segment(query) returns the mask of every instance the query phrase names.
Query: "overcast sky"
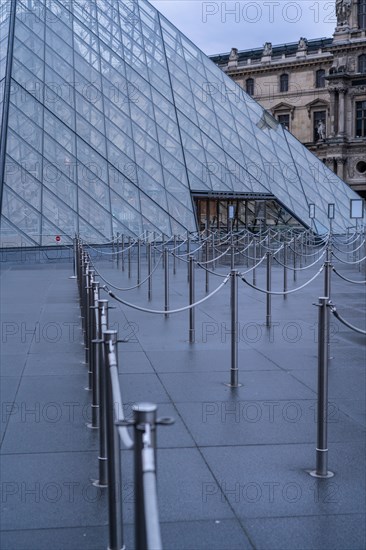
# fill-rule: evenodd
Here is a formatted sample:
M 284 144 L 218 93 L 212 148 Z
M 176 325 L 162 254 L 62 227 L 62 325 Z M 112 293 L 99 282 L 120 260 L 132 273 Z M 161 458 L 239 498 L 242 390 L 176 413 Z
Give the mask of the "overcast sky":
M 297 42 L 301 36 L 309 38 L 331 37 L 336 26 L 335 5 L 335 0 L 298 0 L 294 1 L 280 0 L 243 0 L 239 1 L 173 0 L 149 0 L 152 4 L 208 55 L 229 52 L 232 47 L 236 47 L 240 50 L 260 47 L 267 41 L 273 44 L 282 44 L 286 42 Z

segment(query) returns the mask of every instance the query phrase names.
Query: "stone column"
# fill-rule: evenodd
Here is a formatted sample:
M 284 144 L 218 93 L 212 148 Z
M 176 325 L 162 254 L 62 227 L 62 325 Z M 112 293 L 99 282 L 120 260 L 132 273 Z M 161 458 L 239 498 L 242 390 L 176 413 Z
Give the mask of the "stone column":
M 339 91 L 339 101 L 338 122 L 338 136 L 343 137 L 345 133 L 345 95 L 347 90 L 344 88 L 340 88 Z
M 345 158 L 338 158 L 337 161 L 337 174 L 340 178 L 344 180 L 345 178 L 345 167 L 347 159 Z
M 337 120 L 336 113 L 336 88 L 332 87 L 329 87 L 330 101 L 329 126 L 328 133 L 328 137 L 331 138 L 335 137 L 336 133 L 336 118 Z

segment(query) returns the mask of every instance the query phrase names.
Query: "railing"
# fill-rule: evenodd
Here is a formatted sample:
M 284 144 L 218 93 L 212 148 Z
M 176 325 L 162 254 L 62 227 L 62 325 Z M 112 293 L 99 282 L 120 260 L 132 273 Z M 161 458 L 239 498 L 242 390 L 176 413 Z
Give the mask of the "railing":
M 270 328 L 272 324 L 272 296 L 287 297 L 308 287 L 323 273 L 324 297 L 319 298 L 318 403 L 316 469 L 310 472 L 315 477 L 327 478 L 333 475 L 328 468 L 327 424 L 329 348 L 329 316 L 330 312 L 346 327 L 362 335 L 366 333 L 343 318 L 331 301 L 331 273 L 350 284 L 365 284 L 365 280 L 350 279 L 335 269 L 333 263 L 337 258 L 333 250 L 336 246 L 338 254 L 352 255 L 352 260 L 343 259 L 341 263 L 359 267 L 365 260 L 361 253 L 364 242 L 363 233 L 356 233 L 345 241 L 339 236 L 329 235 L 320 240 L 313 241 L 310 232 L 269 232 L 265 235 L 254 235 L 246 231 L 236 239 L 232 233 L 226 235 L 210 234 L 182 237 L 174 236 L 158 243 L 152 239 L 144 240 L 121 236 L 114 242 L 112 252 L 103 251 L 102 257 L 110 260 L 120 269 L 127 269 L 131 279 L 133 256 L 137 279 L 135 286 L 119 287 L 108 281 L 97 263 L 100 257 L 97 250 L 74 238 L 74 275 L 78 281 L 83 328 L 85 337 L 85 360 L 88 366 L 88 387 L 92 395 L 92 420 L 89 428 L 99 429 L 100 440 L 99 455 L 99 478 L 96 485 L 109 488 L 109 547 L 113 550 L 123 548 L 123 514 L 120 494 L 120 464 L 119 441 L 127 448 L 135 448 L 136 521 L 137 550 L 162 547 L 160 532 L 156 485 L 156 425 L 172 423 L 170 419 L 156 420 L 156 405 L 142 403 L 134 407 L 132 420 L 124 418 L 122 397 L 118 377 L 118 334 L 108 328 L 110 306 L 108 300 L 100 299 L 100 292 L 104 291 L 113 300 L 143 313 L 166 316 L 188 312 L 188 342 L 193 345 L 195 341 L 195 312 L 198 306 L 211 299 L 230 283 L 231 344 L 230 349 L 230 388 L 239 388 L 238 345 L 238 314 L 239 280 L 256 292 L 266 295 L 265 325 Z M 152 280 L 160 263 L 163 267 L 164 302 L 161 309 L 153 309 L 136 304 L 117 295 L 110 287 L 124 293 L 147 286 L 147 301 L 152 301 Z M 171 267 L 175 276 L 179 265 L 187 265 L 188 285 L 187 305 L 172 308 L 170 301 Z M 317 270 L 295 287 L 289 288 L 288 270 L 301 275 L 312 269 Z M 275 291 L 273 281 L 273 259 L 283 271 L 282 288 Z M 205 296 L 197 300 L 196 275 L 198 270 L 204 271 Z M 265 286 L 257 285 L 257 274 L 260 266 L 265 263 Z M 219 277 L 219 284 L 209 292 L 209 276 Z M 147 274 L 142 276 L 142 258 L 145 250 Z M 240 271 L 238 267 L 246 263 L 247 270 Z M 133 427 L 133 437 L 127 430 Z M 96 277 L 104 281 L 103 287 Z M 252 283 L 247 276 L 251 273 Z
M 99 477 L 94 483 L 98 487 L 108 489 L 109 529 L 109 550 L 120 550 L 124 548 L 122 499 L 120 440 L 126 449 L 134 449 L 135 459 L 135 508 L 136 546 L 137 550 L 159 550 L 163 548 L 161 539 L 157 493 L 156 466 L 156 426 L 171 424 L 171 418 L 156 419 L 157 405 L 142 402 L 133 407 L 134 416 L 132 421 L 125 420 L 122 397 L 118 373 L 118 331 L 109 330 L 109 312 L 111 308 L 107 300 L 100 299 L 99 281 L 95 281 L 95 272 L 92 268 L 89 255 L 78 238 L 74 242 L 75 272 L 78 284 L 85 345 L 85 361 L 88 367 L 88 388 L 92 394 L 92 418 L 89 427 L 93 429 L 99 429 L 99 455 L 98 459 Z M 133 437 L 129 434 L 128 427 L 134 425 Z

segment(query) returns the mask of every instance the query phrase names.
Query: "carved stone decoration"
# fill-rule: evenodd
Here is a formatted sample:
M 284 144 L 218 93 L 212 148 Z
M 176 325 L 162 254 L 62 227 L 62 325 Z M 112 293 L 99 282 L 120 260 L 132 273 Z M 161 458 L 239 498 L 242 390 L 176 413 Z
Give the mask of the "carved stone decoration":
M 308 47 L 307 40 L 306 38 L 302 37 L 301 37 L 298 43 L 298 51 L 306 51 Z
M 323 121 L 321 120 L 320 120 L 317 125 L 317 131 L 319 138 L 319 140 L 324 140 L 325 138 L 325 125 Z
M 236 48 L 232 48 L 229 57 L 228 64 L 228 68 L 236 68 L 238 65 L 238 58 L 239 60 L 238 49 Z
M 272 56 L 272 44 L 271 42 L 267 42 L 264 44 L 263 55 L 264 57 L 268 56 Z
M 341 26 L 348 26 L 349 24 L 349 19 L 351 12 L 352 4 L 352 0 L 336 0 L 336 9 L 337 23 L 338 27 Z

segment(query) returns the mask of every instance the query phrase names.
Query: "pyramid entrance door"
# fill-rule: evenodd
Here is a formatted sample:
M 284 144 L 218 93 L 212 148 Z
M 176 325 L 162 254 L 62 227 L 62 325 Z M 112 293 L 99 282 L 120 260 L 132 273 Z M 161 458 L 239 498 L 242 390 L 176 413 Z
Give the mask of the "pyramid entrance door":
M 299 222 L 293 217 L 276 201 L 268 197 L 260 197 L 252 198 L 233 195 L 229 197 L 217 196 L 210 195 L 209 197 L 205 196 L 194 196 L 198 228 L 201 231 L 208 229 L 212 231 L 230 231 L 232 226 L 234 231 L 240 231 L 244 228 L 247 228 L 254 232 L 264 230 L 269 226 L 278 226 L 299 225 Z

